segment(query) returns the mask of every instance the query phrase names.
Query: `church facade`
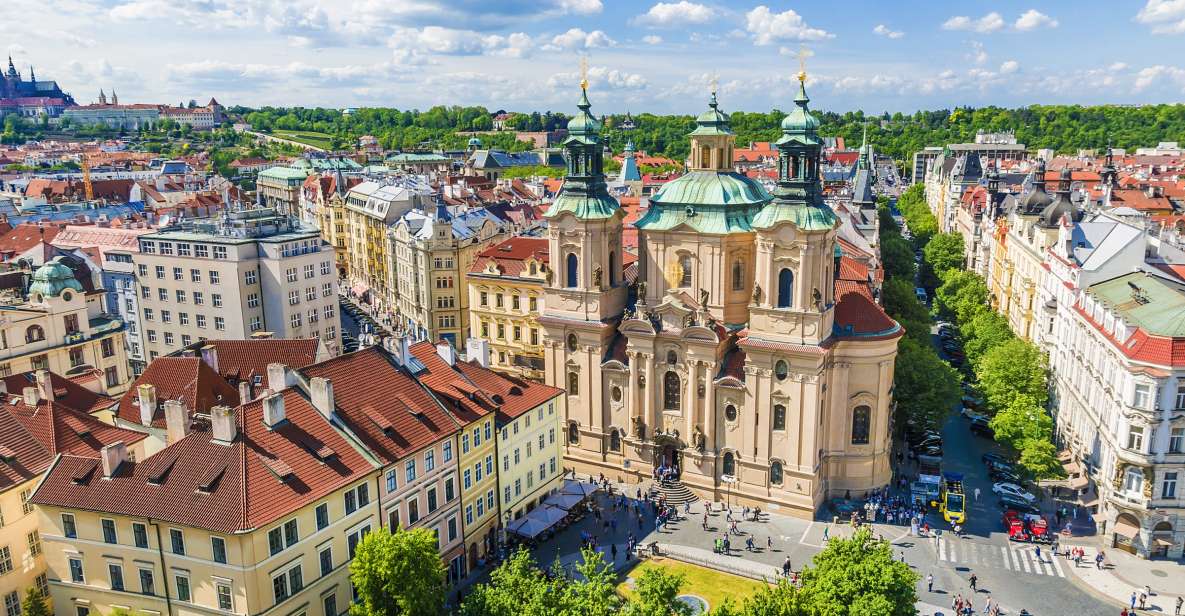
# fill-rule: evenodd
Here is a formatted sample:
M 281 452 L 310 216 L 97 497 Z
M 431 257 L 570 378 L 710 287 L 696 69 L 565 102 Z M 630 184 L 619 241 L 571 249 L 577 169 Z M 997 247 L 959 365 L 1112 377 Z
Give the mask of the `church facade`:
M 757 182 L 732 170 L 734 136 L 713 92 L 709 108 L 695 120 L 688 173 L 664 185 L 638 222 L 639 244 L 637 283 L 628 285 L 622 275 L 623 211 L 606 190 L 599 124 L 583 91 L 566 140 L 567 174 L 563 188 L 547 213 L 551 272 L 544 290 L 545 368 L 547 383 L 568 390 L 565 454 L 567 466 L 617 479 L 649 478 L 659 468 L 670 471 L 702 498 L 756 506 L 811 518 L 825 499 L 876 489 L 890 482 L 890 423 L 894 358 L 902 329 L 878 306 L 862 266 L 846 255 L 837 239 L 839 219 L 823 200 L 819 171 L 822 145 L 801 74 L 799 91 L 778 141 L 779 182 L 772 194 Z

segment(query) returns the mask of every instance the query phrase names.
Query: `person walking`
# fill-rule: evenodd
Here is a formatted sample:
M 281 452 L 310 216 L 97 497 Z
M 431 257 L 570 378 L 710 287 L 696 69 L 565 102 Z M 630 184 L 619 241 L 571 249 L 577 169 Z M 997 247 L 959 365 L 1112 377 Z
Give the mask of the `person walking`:
M 823 540 L 825 544 L 829 539 L 829 527 L 824 526 L 823 536 Z
M 1035 551 L 1036 558 L 1038 562 L 1039 563 L 1043 563 L 1041 547 L 1040 545 L 1037 545 Z
M 1105 559 L 1104 553 L 1100 550 L 1096 555 L 1095 559 L 1096 565 L 1096 569 L 1101 570 L 1102 568 L 1102 564 Z
M 1181 614 L 1183 605 L 1185 605 L 1185 597 L 1178 596 L 1176 601 L 1175 606 L 1174 616 L 1180 616 Z
M 1130 606 L 1131 610 L 1135 610 L 1137 599 L 1137 595 L 1136 591 L 1132 591 L 1130 599 Z
M 978 502 L 981 492 L 980 488 L 976 487 L 974 491 L 974 499 L 977 503 Z
M 928 592 L 933 592 L 933 576 L 932 574 L 928 574 L 926 579 L 927 583 Z
M 618 549 L 615 543 L 611 545 L 611 550 L 612 560 L 615 562 L 617 558 L 618 553 Z
M 789 556 L 787 556 L 784 561 L 782 567 L 782 571 L 784 576 L 789 577 L 792 567 L 792 563 Z M 1178 602 L 1178 609 L 1180 606 L 1180 602 Z
M 767 536 L 767 549 L 771 551 L 772 551 L 773 547 L 772 538 L 771 536 Z
M 972 573 L 969 579 L 970 588 L 973 592 L 977 592 L 977 578 L 976 574 Z

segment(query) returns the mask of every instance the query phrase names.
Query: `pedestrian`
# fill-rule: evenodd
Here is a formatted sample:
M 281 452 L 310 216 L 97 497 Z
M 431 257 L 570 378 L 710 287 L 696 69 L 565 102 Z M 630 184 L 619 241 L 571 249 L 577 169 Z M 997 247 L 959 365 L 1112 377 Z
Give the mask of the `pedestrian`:
M 1037 545 L 1035 551 L 1036 558 L 1038 562 L 1039 563 L 1043 563 L 1041 549 L 1040 545 Z
M 980 488 L 976 487 L 974 491 L 974 498 L 976 502 L 979 500 L 981 492 Z
M 704 531 L 707 531 L 708 525 L 708 515 L 705 511 L 703 518 L 702 527 Z
M 1125 607 L 1121 612 L 1120 616 L 1129 616 L 1129 612 L 1127 608 Z
M 1174 616 L 1180 616 L 1181 614 L 1182 608 L 1185 603 L 1185 597 L 1178 596 L 1176 601 L 1175 606 Z
M 618 553 L 618 549 L 615 543 L 611 545 L 611 552 L 613 561 L 615 562 L 617 558 Z
M 751 536 L 746 539 L 746 550 L 750 552 L 754 551 L 754 542 L 752 537 Z
M 789 556 L 787 556 L 783 563 L 782 567 L 782 571 L 784 576 L 789 576 L 792 566 L 791 560 Z M 1178 601 L 1178 610 L 1180 607 L 1180 601 Z
M 767 549 L 771 551 L 772 551 L 772 538 L 771 536 L 767 536 Z
M 1136 591 L 1132 591 L 1130 599 L 1130 607 L 1133 611 L 1136 607 L 1137 595 Z
M 829 539 L 829 527 L 824 527 L 823 536 L 823 541 L 826 543 Z
M 1105 559 L 1104 553 L 1100 550 L 1096 555 L 1095 559 L 1096 565 L 1096 569 L 1102 570 L 1102 564 Z
M 928 592 L 933 592 L 933 576 L 932 574 L 928 574 L 926 579 L 928 588 Z
M 972 573 L 969 579 L 969 582 L 971 590 L 977 592 L 977 578 L 976 574 Z
M 1141 592 L 1139 596 L 1139 607 L 1141 610 L 1146 609 L 1147 594 L 1142 592 Z

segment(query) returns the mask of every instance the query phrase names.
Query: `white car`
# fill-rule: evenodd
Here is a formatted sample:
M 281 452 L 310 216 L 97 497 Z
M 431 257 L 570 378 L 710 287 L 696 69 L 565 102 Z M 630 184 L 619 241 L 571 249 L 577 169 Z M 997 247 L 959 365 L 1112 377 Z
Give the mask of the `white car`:
M 1036 496 L 1028 492 L 1019 486 L 1013 483 L 1003 482 L 993 484 L 992 489 L 994 493 L 1001 495 L 1006 495 L 1025 500 L 1031 503 L 1036 500 Z
M 964 406 L 961 410 L 961 415 L 966 418 L 973 420 L 979 418 L 987 419 L 987 417 L 981 413 L 970 407 Z

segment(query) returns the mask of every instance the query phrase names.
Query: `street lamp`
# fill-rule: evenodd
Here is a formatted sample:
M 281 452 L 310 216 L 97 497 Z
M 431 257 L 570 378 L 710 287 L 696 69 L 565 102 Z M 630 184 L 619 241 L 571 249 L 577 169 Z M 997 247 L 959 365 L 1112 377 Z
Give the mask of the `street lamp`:
M 721 481 L 726 484 L 726 508 L 731 509 L 730 499 L 731 493 L 731 485 L 737 482 L 736 477 L 731 475 L 722 475 Z

